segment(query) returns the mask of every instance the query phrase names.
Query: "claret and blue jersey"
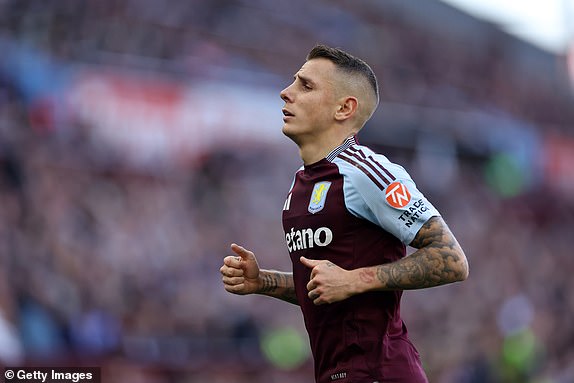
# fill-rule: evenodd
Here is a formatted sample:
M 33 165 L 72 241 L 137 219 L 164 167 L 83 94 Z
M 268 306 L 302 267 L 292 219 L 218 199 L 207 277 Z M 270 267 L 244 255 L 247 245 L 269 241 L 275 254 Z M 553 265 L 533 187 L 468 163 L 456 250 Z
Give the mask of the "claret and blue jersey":
M 283 209 L 283 224 L 287 248 L 292 259 L 295 288 L 310 339 L 311 347 L 314 356 L 316 381 L 320 383 L 335 382 L 372 383 L 379 380 L 407 383 L 426 382 L 418 354 L 408 339 L 406 329 L 400 315 L 401 291 L 375 292 L 364 293 L 336 303 L 317 306 L 308 298 L 306 286 L 310 279 L 310 270 L 298 261 L 301 256 L 319 260 L 326 259 L 345 269 L 354 269 L 396 261 L 406 255 L 406 248 L 426 221 L 439 213 L 422 194 L 404 169 L 366 147 L 359 145 L 352 136 L 321 161 L 301 168 L 297 171 Z

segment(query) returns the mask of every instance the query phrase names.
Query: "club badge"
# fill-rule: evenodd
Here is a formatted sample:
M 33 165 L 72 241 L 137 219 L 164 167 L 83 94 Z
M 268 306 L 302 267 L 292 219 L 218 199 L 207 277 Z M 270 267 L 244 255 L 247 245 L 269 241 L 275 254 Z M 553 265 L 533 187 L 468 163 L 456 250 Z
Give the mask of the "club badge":
M 332 183 L 328 181 L 322 181 L 324 182 L 319 182 L 315 184 L 312 192 L 311 197 L 308 208 L 308 211 L 313 214 L 317 213 L 323 209 L 325 205 L 327 193 Z

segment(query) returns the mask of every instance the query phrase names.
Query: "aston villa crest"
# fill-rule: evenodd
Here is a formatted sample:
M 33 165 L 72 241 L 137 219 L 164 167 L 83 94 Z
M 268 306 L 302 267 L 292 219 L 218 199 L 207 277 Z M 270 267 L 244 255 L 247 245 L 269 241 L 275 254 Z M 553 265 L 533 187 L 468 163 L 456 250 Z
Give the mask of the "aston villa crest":
M 317 213 L 323 209 L 325 205 L 327 193 L 332 183 L 328 181 L 322 181 L 324 182 L 319 182 L 315 184 L 312 192 L 308 208 L 308 211 L 313 214 Z

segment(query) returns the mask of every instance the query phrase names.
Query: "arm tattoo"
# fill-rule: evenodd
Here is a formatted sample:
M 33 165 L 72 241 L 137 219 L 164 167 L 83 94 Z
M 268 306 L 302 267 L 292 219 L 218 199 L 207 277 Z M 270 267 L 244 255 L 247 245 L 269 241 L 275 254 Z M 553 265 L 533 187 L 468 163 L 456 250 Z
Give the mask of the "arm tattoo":
M 415 253 L 396 262 L 377 266 L 377 277 L 386 289 L 411 289 L 424 288 L 464 280 L 468 272 L 467 260 L 458 243 L 444 222 L 441 217 L 433 217 L 422 226 L 415 238 L 410 245 L 418 249 Z
M 277 279 L 274 275 L 268 274 L 267 273 L 263 275 L 263 286 L 260 291 L 262 293 L 274 292 L 277 288 L 278 287 L 278 283 Z
M 286 273 L 277 271 L 261 270 L 263 285 L 259 292 L 259 294 L 271 296 L 293 304 L 298 305 L 297 297 L 295 291 L 292 273 Z

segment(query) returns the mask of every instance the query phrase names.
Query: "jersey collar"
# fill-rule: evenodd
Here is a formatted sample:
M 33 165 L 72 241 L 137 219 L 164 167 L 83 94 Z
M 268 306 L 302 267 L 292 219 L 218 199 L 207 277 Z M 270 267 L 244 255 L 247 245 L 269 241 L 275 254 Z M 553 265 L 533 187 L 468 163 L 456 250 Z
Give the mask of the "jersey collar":
M 326 160 L 330 162 L 331 162 L 341 153 L 347 149 L 351 146 L 357 144 L 356 136 L 351 136 L 346 139 L 341 145 L 337 147 L 333 150 L 326 156 Z

